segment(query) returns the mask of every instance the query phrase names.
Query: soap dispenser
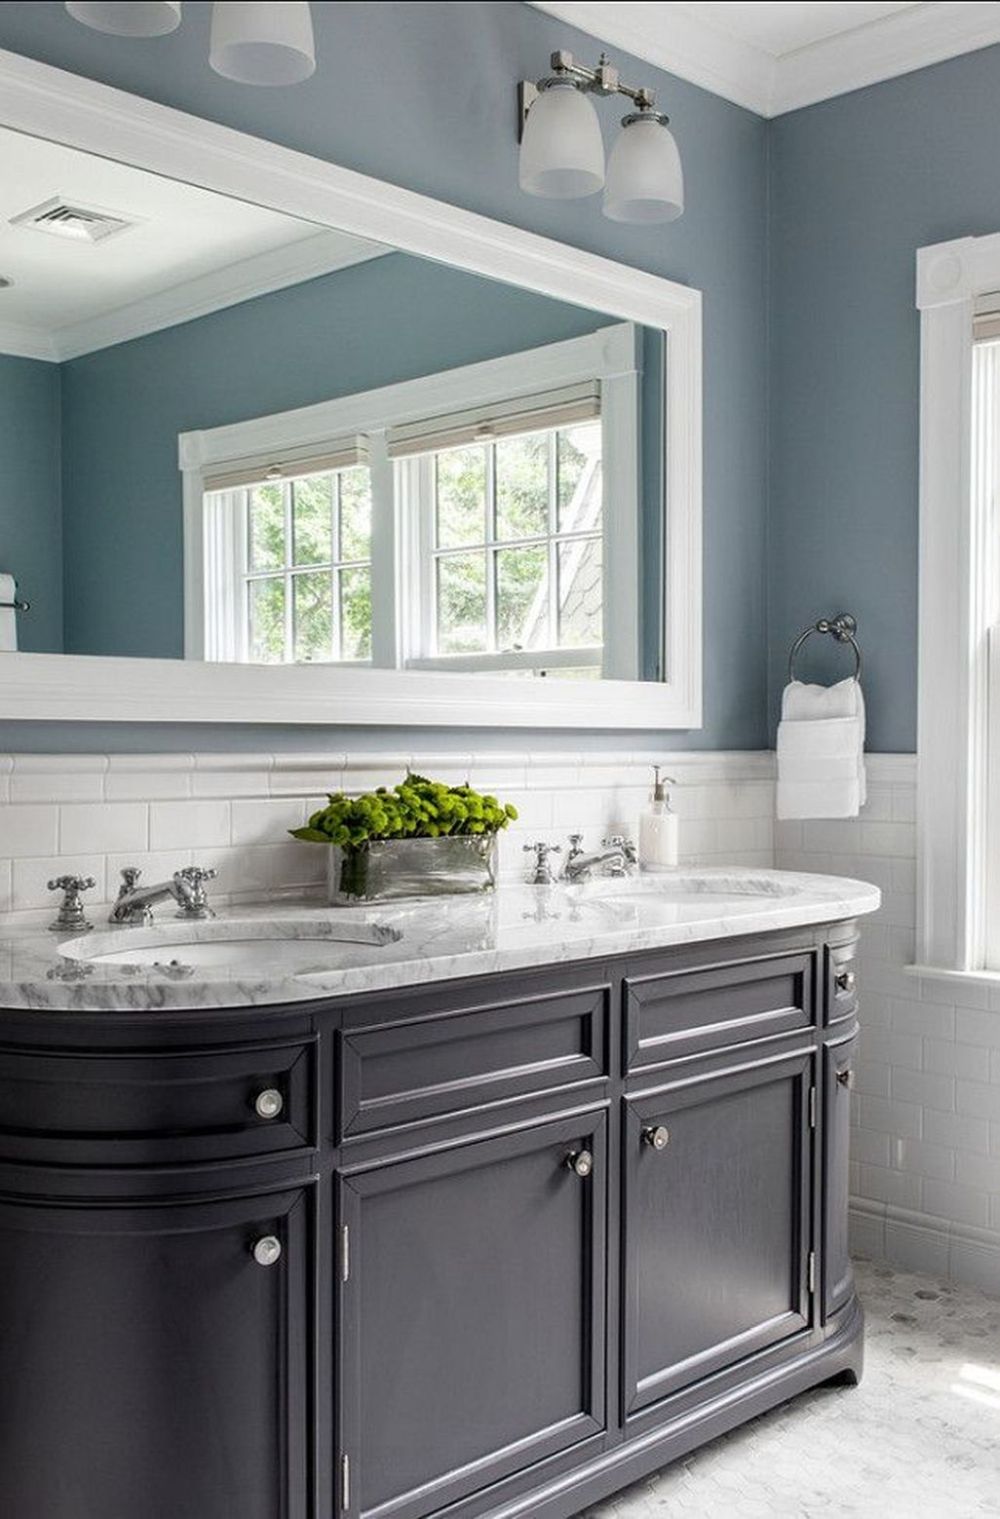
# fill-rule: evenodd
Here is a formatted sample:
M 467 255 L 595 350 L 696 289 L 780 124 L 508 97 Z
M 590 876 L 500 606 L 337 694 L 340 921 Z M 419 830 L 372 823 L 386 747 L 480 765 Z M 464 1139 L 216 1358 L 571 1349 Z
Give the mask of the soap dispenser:
M 639 861 L 641 870 L 653 872 L 673 869 L 678 865 L 679 843 L 678 815 L 672 811 L 665 787 L 665 783 L 676 784 L 672 777 L 661 777 L 660 766 L 654 766 L 654 787 L 649 803 L 639 817 Z

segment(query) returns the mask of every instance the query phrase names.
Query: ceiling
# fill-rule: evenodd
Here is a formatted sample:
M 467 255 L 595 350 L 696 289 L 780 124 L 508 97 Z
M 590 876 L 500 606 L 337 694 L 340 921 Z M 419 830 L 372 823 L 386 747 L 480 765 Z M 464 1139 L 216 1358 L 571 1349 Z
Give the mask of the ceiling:
M 0 351 L 56 361 L 127 339 L 389 251 L 382 247 L 292 217 L 57 144 L 0 127 L 0 276 L 13 282 L 0 290 Z M 98 243 L 73 240 L 23 225 L 12 225 L 12 219 L 56 197 L 125 218 L 134 224 Z
M 565 0 L 535 0 L 536 6 L 598 38 L 769 118 L 1000 41 L 1000 4 L 977 0 L 926 0 L 920 3 L 869 3 L 865 0 L 779 0 L 775 3 L 742 3 L 738 0 Z

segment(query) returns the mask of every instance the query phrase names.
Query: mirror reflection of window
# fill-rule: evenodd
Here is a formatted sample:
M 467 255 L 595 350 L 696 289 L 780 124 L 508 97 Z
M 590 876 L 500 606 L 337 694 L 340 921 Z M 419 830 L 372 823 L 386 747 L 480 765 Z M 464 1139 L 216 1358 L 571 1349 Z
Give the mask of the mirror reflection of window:
M 432 455 L 429 476 L 433 530 L 429 571 L 423 578 L 433 602 L 431 647 L 423 652 L 427 657 L 492 655 L 514 670 L 522 666 L 530 673 L 552 666 L 598 675 L 603 633 L 603 510 L 601 425 L 596 421 L 510 436 L 492 442 L 442 450 Z
M 247 552 L 243 575 L 248 659 L 262 663 L 361 662 L 370 659 L 372 638 L 371 575 L 371 488 L 368 468 L 356 467 L 257 485 L 246 492 Z

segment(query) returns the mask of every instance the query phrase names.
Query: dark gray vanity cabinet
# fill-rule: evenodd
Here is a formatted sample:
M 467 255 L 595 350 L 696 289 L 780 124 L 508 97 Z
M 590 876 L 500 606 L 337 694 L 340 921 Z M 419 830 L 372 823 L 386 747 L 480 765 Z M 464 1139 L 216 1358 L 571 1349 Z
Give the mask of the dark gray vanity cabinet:
M 607 1170 L 606 1112 L 602 1110 L 553 1122 L 534 1123 L 504 1135 L 469 1140 L 423 1155 L 353 1172 L 341 1181 L 341 1215 L 350 1251 L 341 1280 L 343 1444 L 354 1456 L 347 1469 L 359 1510 L 416 1519 L 601 1432 L 605 1425 L 605 1274 Z
M 685 1078 L 626 1102 L 624 1124 L 624 1311 L 626 1418 L 691 1384 L 807 1330 L 810 1322 L 811 1200 L 810 1055 L 754 1058 L 730 1071 Z
M 824 1170 L 823 1248 L 822 1253 L 823 1298 L 824 1314 L 833 1314 L 850 1299 L 853 1289 L 853 1273 L 848 1249 L 847 1208 L 849 1185 L 849 1140 L 851 1095 L 858 1042 L 857 1033 L 851 1034 L 828 1044 L 823 1053 L 826 1154 Z
M 45 1519 L 564 1519 L 797 1391 L 861 1370 L 862 1324 L 847 1257 L 847 1165 L 851 1070 L 858 1024 L 851 926 L 836 925 L 275 1008 L 191 1013 L 0 1013 L 0 1515 Z
M 308 1496 L 309 1394 L 312 1356 L 307 1329 L 310 1270 L 309 1189 L 300 1188 L 235 1200 L 141 1206 L 3 1204 L 0 1210 L 0 1366 L 0 1512 L 24 1519 L 296 1519 L 312 1514 Z

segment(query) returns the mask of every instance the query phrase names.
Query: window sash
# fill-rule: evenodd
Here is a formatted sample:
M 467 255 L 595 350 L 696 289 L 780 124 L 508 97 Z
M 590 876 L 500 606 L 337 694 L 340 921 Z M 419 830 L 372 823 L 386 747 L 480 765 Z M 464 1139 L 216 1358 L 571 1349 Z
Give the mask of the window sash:
M 415 547 L 420 564 L 418 604 L 410 621 L 411 636 L 405 661 L 407 668 L 518 668 L 574 666 L 603 662 L 603 636 L 600 644 L 576 648 L 560 643 L 561 588 L 560 551 L 575 544 L 600 543 L 602 550 L 602 636 L 607 616 L 607 563 L 604 500 L 604 438 L 599 467 L 602 472 L 598 525 L 560 527 L 558 491 L 558 441 L 560 426 L 547 428 L 547 483 L 546 530 L 514 538 L 502 537 L 498 530 L 498 486 L 495 449 L 481 439 L 485 458 L 483 532 L 479 539 L 460 545 L 441 545 L 437 540 L 437 453 L 425 453 L 396 461 L 396 473 L 411 516 L 416 516 Z M 506 550 L 539 547 L 546 550 L 545 599 L 546 637 L 540 645 L 521 648 L 502 647 L 498 639 L 497 573 L 500 554 Z M 473 556 L 483 557 L 485 580 L 485 649 L 457 653 L 439 647 L 439 567 L 442 562 Z M 506 436 L 535 436 L 540 430 L 534 426 Z

